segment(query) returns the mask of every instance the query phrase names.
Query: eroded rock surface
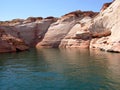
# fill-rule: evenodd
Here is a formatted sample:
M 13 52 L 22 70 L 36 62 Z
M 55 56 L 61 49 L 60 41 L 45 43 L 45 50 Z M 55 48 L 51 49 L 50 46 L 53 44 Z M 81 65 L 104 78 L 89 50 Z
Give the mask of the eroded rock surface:
M 35 45 L 43 39 L 44 35 L 47 31 L 50 25 L 58 19 L 53 17 L 48 17 L 44 19 L 39 17 L 40 18 L 36 18 L 30 17 L 28 19 L 24 20 L 19 19 L 15 19 L 11 21 L 7 22 L 9 23 L 4 22 L 1 24 L 0 25 L 0 32 L 1 30 L 0 35 L 1 35 L 0 38 L 0 52 L 14 52 L 20 50 L 25 50 L 29 48 L 30 47 L 35 47 Z
M 90 45 L 90 47 L 94 48 L 98 48 L 106 51 L 116 52 L 120 52 L 120 16 L 119 18 L 120 12 L 120 0 L 115 0 L 108 8 L 103 11 L 102 10 L 96 18 L 94 18 L 93 24 L 90 28 L 90 31 L 94 33 L 97 33 L 99 36 L 100 31 L 101 32 L 106 34 L 106 36 L 102 36 L 101 38 L 97 38 L 93 39 Z
M 79 17 L 79 19 L 77 19 L 75 24 L 70 30 L 64 38 L 63 40 L 62 38 L 62 40 L 59 47 L 69 48 L 73 47 L 82 48 L 89 48 L 90 42 L 91 38 L 92 40 L 92 35 L 91 34 L 88 30 L 88 29 L 92 22 L 92 18 L 95 16 L 96 16 L 97 13 L 91 12 L 82 12 Z
M 46 18 L 39 17 L 33 18 L 35 17 L 30 17 L 25 20 L 21 19 L 15 19 L 11 21 L 0 22 L 0 52 L 9 52 L 14 51 L 21 50 L 25 48 L 32 47 L 42 48 L 46 47 L 59 48 L 57 47 L 64 48 L 74 48 L 72 47 L 81 48 L 95 48 L 107 51 L 114 52 L 120 52 L 120 16 L 119 18 L 120 12 L 120 0 L 115 0 L 111 3 L 108 3 L 104 4 L 100 12 L 98 13 L 90 11 L 76 11 L 66 14 L 63 16 L 59 18 L 55 18 L 51 16 Z
M 79 39 L 83 40 L 82 39 L 87 39 L 88 38 L 90 37 L 88 36 L 81 36 L 80 35 L 89 33 L 87 31 L 87 24 L 86 27 L 84 26 L 85 22 L 90 22 L 88 21 L 92 19 L 90 18 L 92 18 L 96 15 L 98 14 L 91 11 L 86 12 L 78 11 L 74 11 L 76 12 L 72 12 L 67 14 L 63 16 L 56 22 L 52 24 L 45 35 L 44 39 L 39 43 L 38 43 L 36 47 L 38 48 L 45 47 L 63 47 L 70 46 L 72 45 L 70 44 L 74 44 L 74 45 L 72 46 L 78 46 L 78 47 L 81 45 L 78 45 L 80 41 Z M 86 41 L 82 43 L 87 43 L 85 44 L 89 43 L 89 41 Z M 79 35 L 78 36 L 78 32 L 83 32 Z M 83 38 L 81 39 L 80 37 L 81 37 Z M 77 44 L 75 44 L 74 43 L 75 43 Z
M 6 32 L 3 28 L 0 28 L 0 53 L 3 52 L 14 52 L 28 50 L 29 48 L 22 39 L 19 38 L 11 35 L 7 33 Z M 13 31 L 13 33 L 17 33 L 15 32 Z

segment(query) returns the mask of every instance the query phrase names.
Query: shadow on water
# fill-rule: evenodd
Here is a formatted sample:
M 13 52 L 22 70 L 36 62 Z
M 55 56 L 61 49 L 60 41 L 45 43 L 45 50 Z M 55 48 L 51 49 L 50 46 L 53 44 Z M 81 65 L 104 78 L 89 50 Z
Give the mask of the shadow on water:
M 6 54 L 0 54 L 0 90 L 39 90 L 37 89 L 46 90 L 116 90 L 120 89 L 120 85 L 119 87 L 120 81 L 120 54 L 118 54 L 103 52 L 96 50 L 91 50 L 89 51 L 85 49 L 46 49 L 34 50 L 34 49 L 29 52 L 12 53 Z

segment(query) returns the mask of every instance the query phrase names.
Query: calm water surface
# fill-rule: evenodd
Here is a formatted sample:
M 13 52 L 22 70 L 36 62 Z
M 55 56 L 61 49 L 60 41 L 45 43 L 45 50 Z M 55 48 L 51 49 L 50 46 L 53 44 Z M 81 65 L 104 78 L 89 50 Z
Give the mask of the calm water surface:
M 120 54 L 113 53 L 109 53 L 98 51 L 93 50 L 91 51 L 86 50 L 66 49 L 44 49 L 40 50 L 33 50 L 24 52 L 16 53 L 12 53 L 0 54 L 0 90 L 120 90 Z

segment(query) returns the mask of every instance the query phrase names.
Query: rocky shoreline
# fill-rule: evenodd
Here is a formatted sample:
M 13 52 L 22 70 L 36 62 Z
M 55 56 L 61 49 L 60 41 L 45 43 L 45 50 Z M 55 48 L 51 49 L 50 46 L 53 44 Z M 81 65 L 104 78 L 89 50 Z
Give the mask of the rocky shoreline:
M 80 11 L 80 10 L 69 13 L 64 15 L 59 18 L 53 17 L 51 16 L 46 18 L 38 17 L 30 17 L 25 20 L 21 19 L 15 19 L 11 21 L 0 21 L 0 53 L 7 52 L 14 52 L 27 50 L 32 47 L 41 48 L 86 48 L 88 49 L 93 48 L 111 52 L 120 52 L 120 21 L 119 23 L 120 19 L 119 15 L 120 13 L 119 7 L 120 9 L 120 2 L 119 0 L 115 0 L 112 2 L 104 4 L 100 12 L 84 11 Z

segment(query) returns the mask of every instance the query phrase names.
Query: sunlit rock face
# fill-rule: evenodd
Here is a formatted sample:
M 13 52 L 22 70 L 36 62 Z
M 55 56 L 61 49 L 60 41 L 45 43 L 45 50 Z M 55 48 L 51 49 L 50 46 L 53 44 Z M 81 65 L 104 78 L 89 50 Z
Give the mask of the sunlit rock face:
M 70 48 L 74 47 L 79 48 L 89 48 L 90 41 L 92 37 L 91 33 L 88 31 L 88 28 L 91 24 L 92 17 L 91 17 L 88 15 L 89 16 L 81 17 L 76 23 L 70 30 L 67 34 L 61 41 L 61 42 L 59 46 L 61 48 Z
M 43 20 L 43 18 L 41 17 L 28 17 L 28 18 L 24 20 L 25 19 L 21 19 L 17 18 L 19 19 L 14 19 L 10 21 L 0 21 L 0 25 L 3 26 L 14 26 L 28 23 L 37 22 Z
M 44 39 L 39 43 L 38 43 L 36 47 L 38 48 L 45 47 L 63 47 L 70 46 L 69 43 L 74 44 L 74 45 L 72 46 L 78 46 L 78 47 L 81 45 L 78 45 L 78 42 L 80 38 L 85 39 L 89 39 L 90 36 L 88 35 L 87 37 L 86 35 L 84 36 L 83 34 L 88 34 L 87 27 L 88 26 L 84 26 L 84 24 L 87 25 L 86 22 L 88 22 L 98 13 L 95 13 L 91 11 L 86 12 L 78 11 L 74 11 L 76 12 L 72 12 L 67 14 L 63 16 L 56 22 L 52 24 L 51 25 L 48 30 L 46 34 L 45 35 Z M 87 42 L 82 42 L 85 43 L 89 43 L 89 41 L 85 41 Z M 75 44 L 73 43 L 77 43 Z
M 25 50 L 29 47 L 44 48 L 48 47 L 57 48 L 74 48 L 72 47 L 79 48 L 95 48 L 107 51 L 114 52 L 120 52 L 120 16 L 119 18 L 120 12 L 120 0 L 115 0 L 111 3 L 105 3 L 102 8 L 100 12 L 98 13 L 90 11 L 76 11 L 66 14 L 63 16 L 59 18 L 55 18 L 51 16 L 46 18 L 38 17 L 30 17 L 25 20 L 21 19 L 15 19 L 11 21 L 0 22 L 0 52 L 8 52 L 20 50 Z
M 79 14 L 74 12 L 67 14 L 60 18 L 56 23 L 52 24 L 45 35 L 44 39 L 39 43 L 37 44 L 37 48 L 44 47 L 65 47 L 65 48 L 69 47 L 73 47 L 92 48 L 96 48 L 107 51 L 116 52 L 120 52 L 120 29 L 120 22 L 119 24 L 120 18 L 119 19 L 120 11 L 120 2 L 119 0 L 115 0 L 111 3 L 108 3 L 104 4 L 100 12 L 97 16 L 93 17 L 87 13 L 87 15 L 79 12 Z M 83 20 L 84 22 L 81 21 Z
M 107 51 L 116 52 L 120 52 L 120 24 L 119 20 L 120 22 L 120 16 L 119 18 L 120 12 L 120 0 L 115 0 L 108 8 L 103 11 L 100 12 L 98 16 L 94 18 L 93 24 L 90 28 L 89 30 L 93 33 L 99 34 L 100 33 L 104 33 L 107 35 L 99 38 L 96 38 L 92 39 L 90 46 L 92 48 L 97 48 Z
M 109 7 L 112 3 L 113 2 L 108 2 L 110 3 L 106 3 L 102 6 L 101 11 L 102 12 Z

